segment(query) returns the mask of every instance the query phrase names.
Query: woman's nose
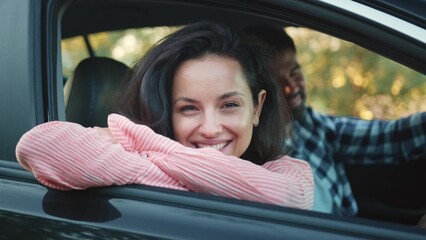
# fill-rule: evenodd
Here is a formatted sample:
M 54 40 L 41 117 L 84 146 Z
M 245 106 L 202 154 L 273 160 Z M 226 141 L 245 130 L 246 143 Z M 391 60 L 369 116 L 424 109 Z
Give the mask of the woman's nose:
M 207 138 L 212 138 L 216 137 L 222 132 L 222 128 L 219 117 L 215 114 L 207 114 L 209 115 L 204 115 L 200 126 L 199 129 L 200 134 Z

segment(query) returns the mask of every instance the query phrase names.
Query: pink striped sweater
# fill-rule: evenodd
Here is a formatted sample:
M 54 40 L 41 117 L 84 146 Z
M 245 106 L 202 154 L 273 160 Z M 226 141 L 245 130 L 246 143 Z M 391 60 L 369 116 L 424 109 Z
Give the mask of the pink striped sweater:
M 115 114 L 111 114 L 108 119 L 108 125 L 114 139 L 95 128 L 86 128 L 74 123 L 57 121 L 49 122 L 39 125 L 23 135 L 16 148 L 16 155 L 19 162 L 24 168 L 33 173 L 38 181 L 49 187 L 63 190 L 115 185 L 140 184 L 206 193 L 228 197 L 281 205 L 304 209 L 311 209 L 313 204 L 313 176 L 309 165 L 304 161 L 285 156 L 278 160 L 272 161 L 260 166 L 233 156 L 227 156 L 217 150 L 210 148 L 195 149 L 186 147 L 170 139 L 156 133 L 146 126 L 135 124 L 125 117 Z

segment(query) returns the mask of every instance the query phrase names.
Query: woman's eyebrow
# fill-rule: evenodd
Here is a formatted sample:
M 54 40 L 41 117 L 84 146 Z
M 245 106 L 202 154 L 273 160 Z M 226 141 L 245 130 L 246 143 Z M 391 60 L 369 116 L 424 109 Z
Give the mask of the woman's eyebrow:
M 225 93 L 221 95 L 220 95 L 218 99 L 222 100 L 230 97 L 237 96 L 244 96 L 246 95 L 242 93 L 237 91 L 233 91 Z M 173 105 L 175 105 L 177 102 L 182 101 L 192 103 L 196 103 L 197 101 L 197 100 L 187 97 L 178 97 L 173 101 Z
M 223 94 L 218 98 L 221 99 L 225 99 L 230 97 L 239 95 L 244 97 L 246 95 L 242 93 L 237 91 L 231 91 L 233 92 L 228 92 L 224 94 Z
M 173 101 L 173 105 L 177 103 L 179 101 L 183 101 L 187 102 L 194 103 L 197 101 L 193 99 L 188 97 L 179 97 Z

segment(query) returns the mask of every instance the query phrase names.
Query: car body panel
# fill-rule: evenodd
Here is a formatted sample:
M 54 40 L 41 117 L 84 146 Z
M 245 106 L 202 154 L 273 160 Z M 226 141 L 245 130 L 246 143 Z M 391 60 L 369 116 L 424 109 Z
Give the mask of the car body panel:
M 2 31 L 0 41 L 1 45 L 0 54 L 7 57 L 2 57 L 0 61 L 0 81 L 2 84 L 0 88 L 0 122 L 1 126 L 8 126 L 2 128 L 0 138 L 0 159 L 10 159 L 14 161 L 15 157 L 14 149 L 17 142 L 24 132 L 34 126 L 36 122 L 41 121 L 42 115 L 38 110 L 41 94 L 41 85 L 39 71 L 41 69 L 37 62 L 40 64 L 40 54 L 35 53 L 41 48 L 33 45 L 38 43 L 32 37 L 36 38 L 37 34 L 30 23 L 36 24 L 39 17 L 35 17 L 37 10 L 31 6 L 31 1 L 12 1 L 8 0 L 0 2 L 0 22 Z M 15 27 L 10 29 L 11 22 Z M 17 9 L 11 12 L 10 9 Z M 17 10 L 22 8 L 22 12 Z
M 15 166 L 21 177 L 17 179 L 17 174 L 8 171 L 13 163 L 0 168 L 0 192 L 5 193 L 0 200 L 1 235 L 7 239 L 49 239 L 53 238 L 70 239 L 82 238 L 93 239 L 138 239 L 142 238 L 179 239 L 280 239 L 284 236 L 291 239 L 313 239 L 319 237 L 326 239 L 366 239 L 370 238 L 421 239 L 424 233 L 421 229 L 372 221 L 367 222 L 356 219 L 341 221 L 341 217 L 281 207 L 260 204 L 193 193 L 133 185 L 125 188 L 115 187 L 98 188 L 84 191 L 59 191 L 40 186 L 31 175 Z

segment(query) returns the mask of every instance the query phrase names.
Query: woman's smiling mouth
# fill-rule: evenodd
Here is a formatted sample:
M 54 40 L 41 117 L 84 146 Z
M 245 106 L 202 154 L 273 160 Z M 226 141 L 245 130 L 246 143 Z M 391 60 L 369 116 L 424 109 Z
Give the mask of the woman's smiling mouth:
M 198 148 L 213 148 L 220 151 L 226 147 L 229 143 L 229 140 L 228 142 L 224 142 L 217 144 L 208 144 L 198 143 L 194 143 L 194 145 Z

